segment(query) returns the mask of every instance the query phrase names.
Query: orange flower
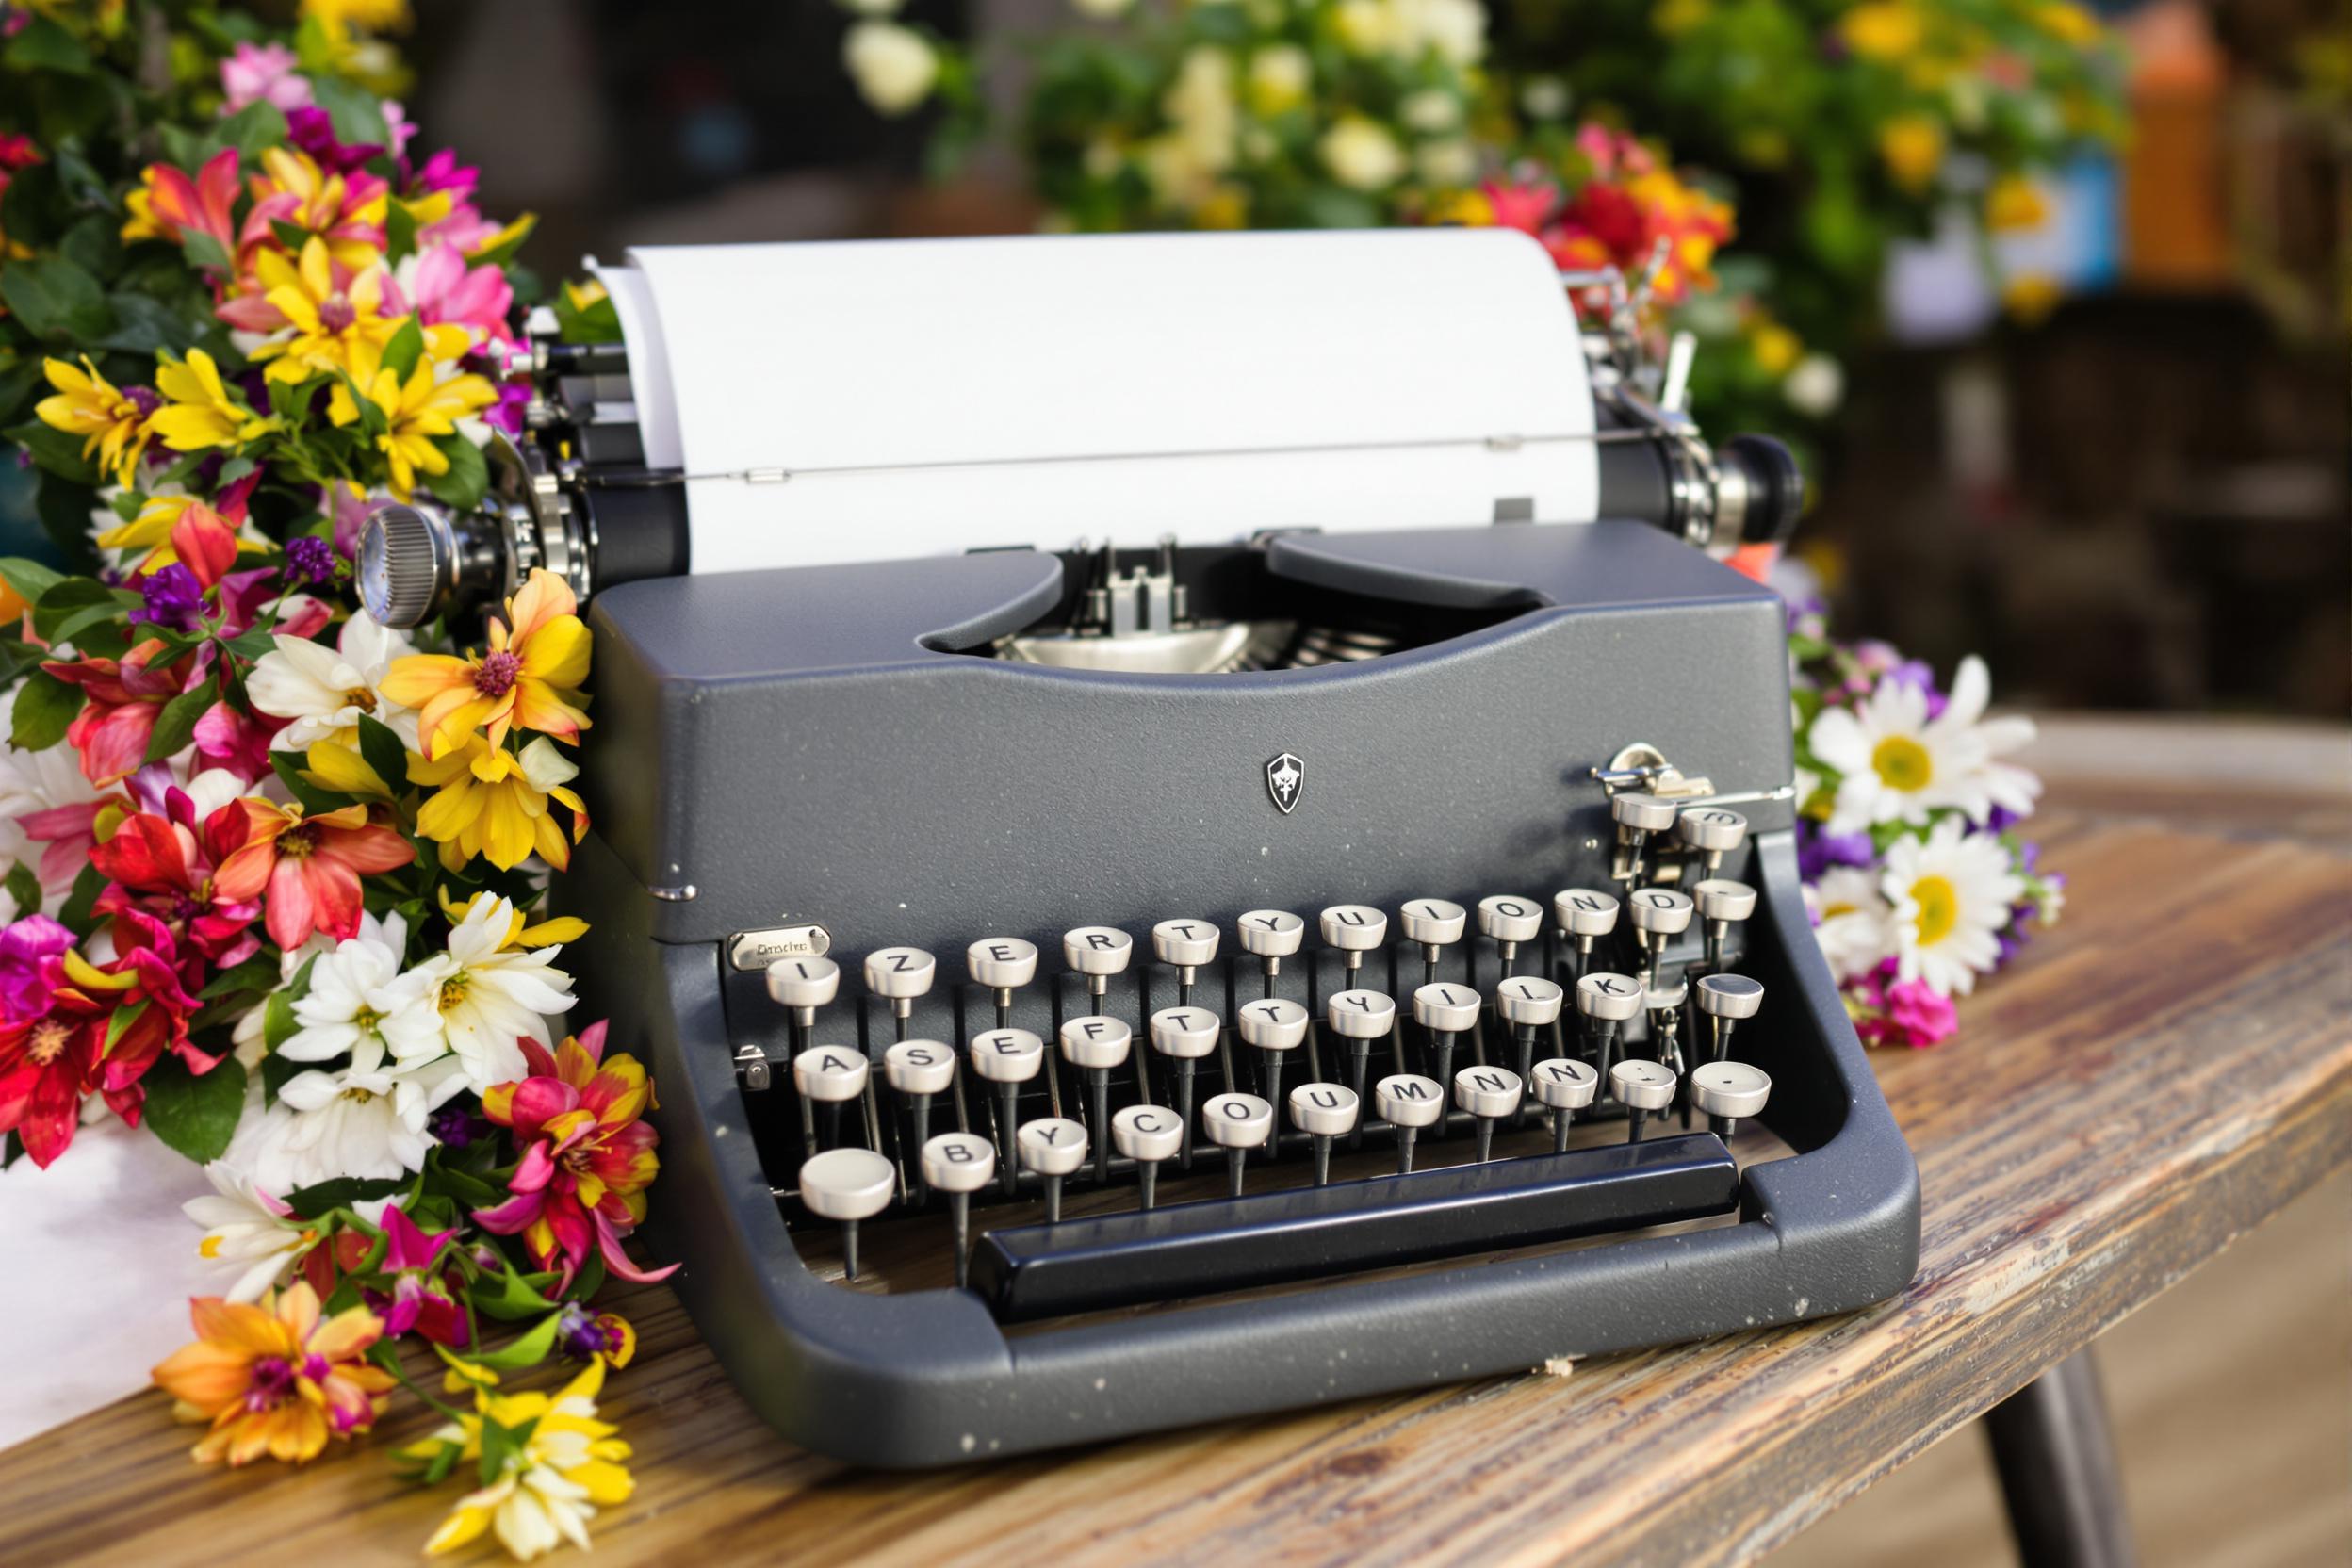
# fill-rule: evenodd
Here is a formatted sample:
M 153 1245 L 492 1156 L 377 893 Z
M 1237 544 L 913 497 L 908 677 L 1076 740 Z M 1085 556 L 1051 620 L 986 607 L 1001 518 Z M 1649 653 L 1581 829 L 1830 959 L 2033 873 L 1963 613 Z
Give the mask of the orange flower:
M 191 1300 L 191 1316 L 197 1338 L 153 1369 L 152 1378 L 175 1399 L 175 1414 L 185 1422 L 210 1422 L 211 1429 L 191 1451 L 197 1462 L 242 1465 L 266 1453 L 284 1462 L 303 1462 L 322 1450 L 329 1436 L 347 1437 L 368 1429 L 383 1411 L 394 1376 L 362 1359 L 382 1335 L 382 1323 L 366 1306 L 354 1306 L 321 1323 L 318 1298 L 307 1282 L 298 1282 L 253 1306 L 207 1297 Z
M 489 743 L 501 746 L 510 727 L 517 725 L 571 743 L 588 723 L 578 689 L 590 673 L 591 636 L 576 613 L 577 601 L 570 588 L 554 573 L 536 567 L 521 591 L 507 602 L 507 620 L 491 619 L 489 652 L 466 657 L 418 654 L 393 662 L 380 688 L 384 697 L 418 711 L 422 755 L 429 760 L 461 744 L 477 727 L 487 724 Z
M 318 930 L 339 941 L 356 936 L 364 906 L 360 876 L 396 869 L 414 860 L 414 846 L 394 828 L 368 822 L 368 808 L 356 804 L 307 819 L 299 804 L 281 806 L 257 796 L 228 802 L 206 819 L 205 837 L 209 841 L 238 843 L 220 860 L 213 883 L 216 897 L 239 903 L 267 892 L 265 923 L 272 940 L 289 953 Z

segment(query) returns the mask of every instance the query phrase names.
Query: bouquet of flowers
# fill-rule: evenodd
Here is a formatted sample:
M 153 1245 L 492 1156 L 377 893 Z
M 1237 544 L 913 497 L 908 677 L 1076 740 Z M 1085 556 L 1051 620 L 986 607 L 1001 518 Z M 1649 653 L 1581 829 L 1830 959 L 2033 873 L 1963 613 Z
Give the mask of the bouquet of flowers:
M 1818 606 L 1792 608 L 1790 623 L 1800 808 L 1800 860 L 1816 935 L 1866 1042 L 1928 1047 L 1946 1039 L 1955 1029 L 1953 1001 L 2014 956 L 2034 925 L 2054 923 L 2063 905 L 2064 877 L 2039 869 L 2037 848 L 2016 830 L 2032 810 L 2041 786 L 2032 774 L 2001 759 L 2033 739 L 2033 724 L 2023 717 L 1986 718 L 1990 680 L 1981 659 L 1964 660 L 1948 693 L 1938 688 L 1930 670 L 1883 644 L 1830 642 Z
M 654 1280 L 627 1251 L 658 1166 L 645 1070 L 597 1024 L 564 1032 L 574 999 L 563 952 L 586 927 L 543 912 L 547 883 L 588 825 L 570 752 L 587 727 L 591 638 L 561 580 L 535 572 L 474 646 L 458 627 L 414 643 L 354 607 L 351 553 L 364 509 L 385 496 L 467 507 L 482 495 L 491 430 L 518 428 L 521 388 L 500 383 L 531 278 L 512 262 L 531 220 L 499 222 L 475 205 L 476 172 L 445 149 L 423 156 L 400 105 L 379 96 L 399 64 L 376 34 L 403 20 L 398 0 L 308 0 L 290 37 L 200 3 L 0 6 L 0 424 L 38 477 L 37 509 L 63 566 L 0 559 L 0 1122 L 8 1160 L 66 1158 L 85 1122 L 112 1115 L 202 1163 L 215 1191 L 188 1204 L 222 1290 L 193 1303 L 195 1341 L 154 1370 L 184 1418 L 204 1424 L 198 1461 L 304 1460 L 373 1426 L 396 1384 L 442 1408 L 449 1426 L 402 1457 L 419 1478 L 472 1480 L 435 1547 L 492 1530 L 521 1558 L 584 1536 L 588 1517 L 629 1493 L 627 1448 L 595 1414 L 602 1374 L 630 1359 L 629 1326 L 587 1305 L 606 1278 Z M 499 1392 L 500 1379 L 557 1355 L 583 1369 L 557 1395 Z M 444 1372 L 442 1396 L 415 1380 L 419 1365 Z

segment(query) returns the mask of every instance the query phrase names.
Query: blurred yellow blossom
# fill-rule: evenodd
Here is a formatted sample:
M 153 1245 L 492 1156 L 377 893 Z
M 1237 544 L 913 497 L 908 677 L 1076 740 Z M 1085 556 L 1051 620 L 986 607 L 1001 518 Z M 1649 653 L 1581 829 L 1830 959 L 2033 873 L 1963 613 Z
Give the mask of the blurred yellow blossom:
M 1881 156 L 1897 184 L 1913 192 L 1922 191 L 1935 178 L 1942 165 L 1946 146 L 1945 132 L 1937 122 L 1924 114 L 1907 113 L 1889 119 L 1880 129 L 1878 141 Z
M 1918 49 L 1924 33 L 1924 19 L 1914 0 L 1870 0 L 1848 11 L 1838 22 L 1838 32 L 1850 49 L 1865 58 L 1894 60 Z
M 1984 203 L 1985 225 L 1994 232 L 2006 232 L 2036 228 L 2045 221 L 2049 213 L 2048 204 L 2039 188 L 2032 179 L 2013 173 L 1999 177 L 1987 191 Z

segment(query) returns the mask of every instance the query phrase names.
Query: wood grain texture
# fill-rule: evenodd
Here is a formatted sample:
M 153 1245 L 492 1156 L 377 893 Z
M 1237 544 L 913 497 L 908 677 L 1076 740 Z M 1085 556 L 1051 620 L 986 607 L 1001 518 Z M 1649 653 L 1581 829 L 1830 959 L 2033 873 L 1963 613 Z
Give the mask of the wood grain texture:
M 640 1362 L 611 1384 L 609 1409 L 638 1446 L 639 1492 L 599 1526 L 595 1561 L 1203 1562 L 1737 1563 L 1753 1560 L 2130 1314 L 2352 1154 L 2352 975 L 2344 963 L 2352 864 L 2307 837 L 2277 838 L 2236 792 L 2221 833 L 2194 830 L 2210 784 L 2139 790 L 2118 816 L 2100 809 L 2097 787 L 2059 788 L 2037 828 L 2071 882 L 2066 921 L 1963 1012 L 1963 1035 L 1951 1048 L 1879 1055 L 1880 1079 L 1920 1160 L 1925 1200 L 1922 1272 L 1900 1299 L 1841 1319 L 1579 1363 L 1571 1374 L 1501 1380 L 916 1478 L 852 1471 L 790 1447 L 756 1422 L 660 1288 L 618 1298 L 644 1335 Z M 0 1561 L 409 1561 L 457 1489 L 417 1494 L 390 1477 L 382 1450 L 432 1424 L 411 1405 L 363 1449 L 339 1449 L 303 1470 L 199 1471 L 157 1395 L 131 1398 L 0 1455 Z

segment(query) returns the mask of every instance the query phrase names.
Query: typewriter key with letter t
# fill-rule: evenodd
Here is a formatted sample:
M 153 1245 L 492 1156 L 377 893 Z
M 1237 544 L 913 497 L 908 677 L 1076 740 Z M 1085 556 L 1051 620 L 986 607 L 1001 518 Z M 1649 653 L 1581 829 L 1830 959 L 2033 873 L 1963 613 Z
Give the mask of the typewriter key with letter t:
M 1310 1020 L 1305 1007 L 1284 998 L 1272 998 L 1246 1004 L 1236 1011 L 1237 1029 L 1245 1043 L 1262 1052 L 1261 1063 L 1267 1102 L 1279 1098 L 1282 1064 L 1285 1054 L 1306 1041 Z
M 1045 1118 L 1021 1125 L 1015 1141 L 1022 1167 L 1041 1177 L 1044 1183 L 1047 1223 L 1059 1223 L 1063 1179 L 1083 1168 L 1088 1150 L 1087 1131 L 1081 1123 L 1062 1118 Z
M 1661 1063 L 1632 1057 L 1613 1064 L 1609 1072 L 1612 1095 L 1628 1109 L 1628 1144 L 1641 1142 L 1646 1114 L 1667 1108 L 1674 1101 L 1677 1087 L 1677 1076 Z
M 1355 1099 L 1360 1102 L 1368 1088 L 1368 1061 L 1373 1041 L 1389 1037 L 1396 1025 L 1396 1011 L 1394 1000 L 1381 993 L 1366 989 L 1351 989 L 1333 994 L 1327 1005 L 1327 1021 L 1332 1031 L 1348 1041 L 1351 1063 L 1351 1085 Z
M 1176 1155 L 1181 1148 L 1188 1145 L 1188 1130 L 1176 1112 L 1149 1104 L 1124 1107 L 1112 1118 L 1111 1137 L 1119 1153 L 1134 1162 L 1139 1184 L 1140 1208 L 1147 1211 L 1154 1207 L 1156 1170 L 1161 1163 Z
M 1643 948 L 1643 974 L 1646 984 L 1655 988 L 1662 979 L 1665 952 L 1672 939 L 1689 928 L 1695 907 L 1690 896 L 1670 889 L 1652 887 L 1641 889 L 1630 895 L 1631 919 Z
M 1090 1125 L 1099 1135 L 1109 1120 L 1109 1076 L 1111 1070 L 1125 1063 L 1132 1050 L 1132 1032 L 1124 1022 L 1104 1016 L 1093 1015 L 1066 1021 L 1058 1034 L 1064 1057 L 1085 1072 L 1089 1089 Z M 1111 1146 L 1108 1136 L 1096 1136 L 1096 1181 L 1106 1184 Z
M 1376 1087 L 1376 1101 L 1381 1119 L 1392 1125 L 1397 1134 L 1398 1175 L 1412 1174 L 1415 1135 L 1419 1129 L 1438 1124 L 1446 1111 L 1446 1092 L 1440 1082 L 1416 1074 L 1399 1074 L 1382 1078 Z
M 1692 858 L 1685 874 L 1686 886 L 1715 876 L 1724 856 L 1737 850 L 1744 841 L 1748 828 L 1747 819 L 1740 813 L 1718 807 L 1700 806 L 1682 809 L 1674 825 L 1676 837 Z
M 1348 988 L 1356 987 L 1364 953 L 1383 947 L 1387 939 L 1387 918 L 1380 909 L 1364 905 L 1342 905 L 1324 908 L 1319 917 L 1319 933 L 1324 945 L 1341 953 Z
M 1017 1163 L 1014 1144 L 1020 1086 L 1036 1078 L 1045 1064 L 1045 1042 L 1033 1032 L 1018 1029 L 992 1030 L 972 1037 L 970 1047 L 974 1069 L 981 1078 L 998 1086 L 997 1119 L 1001 1177 L 1007 1197 L 1015 1193 Z
M 1477 1118 L 1477 1159 L 1480 1164 L 1489 1161 L 1494 1132 L 1496 1122 L 1518 1114 L 1523 1097 L 1524 1083 L 1518 1074 L 1503 1068 L 1473 1066 L 1461 1070 L 1455 1078 L 1454 1092 L 1457 1106 Z
M 1573 941 L 1576 956 L 1571 968 L 1572 981 L 1580 979 L 1589 968 L 1595 940 L 1616 930 L 1621 906 L 1614 893 L 1583 888 L 1568 888 L 1553 895 L 1555 920 L 1564 942 Z
M 1215 1052 L 1220 1029 L 1217 1016 L 1205 1009 L 1186 1006 L 1154 1012 L 1148 1025 L 1152 1049 L 1173 1061 L 1175 1111 L 1183 1130 L 1179 1152 L 1183 1168 L 1191 1169 L 1191 1123 L 1196 1063 Z
M 1190 920 L 1167 920 L 1154 924 L 1152 935 L 1155 955 L 1161 962 L 1177 970 L 1179 1006 L 1190 1007 L 1197 969 L 1215 960 L 1219 945 L 1220 932 L 1212 923 Z
M 858 1278 L 858 1222 L 880 1213 L 889 1204 L 898 1180 L 890 1160 L 873 1151 L 858 1148 L 839 1148 L 816 1154 L 802 1163 L 797 1180 L 802 1204 L 820 1217 L 837 1221 L 841 1227 L 845 1274 L 852 1282 Z
M 1625 884 L 1629 893 L 1642 885 L 1650 839 L 1673 828 L 1678 812 L 1675 804 L 1644 792 L 1625 792 L 1610 797 L 1610 811 L 1620 853 L 1611 877 Z
M 1242 947 L 1261 959 L 1265 998 L 1273 999 L 1282 958 L 1298 953 L 1304 938 L 1304 922 L 1289 911 L 1264 909 L 1246 912 L 1238 920 L 1235 926 Z
M 1759 1115 L 1767 1103 L 1772 1085 L 1768 1073 L 1746 1064 L 1728 1061 L 1714 1061 L 1698 1066 L 1690 1076 L 1692 1102 L 1709 1118 L 1711 1130 L 1728 1142 L 1736 1131 L 1740 1120 Z
M 1698 981 L 1696 1002 L 1699 1011 L 1707 1016 L 1710 1024 L 1709 1060 L 1724 1061 L 1735 1023 L 1755 1017 L 1760 1009 L 1764 989 L 1760 983 L 1747 976 L 1733 974 L 1710 974 Z
M 1400 910 L 1400 923 L 1406 939 L 1420 945 L 1425 964 L 1424 985 L 1435 984 L 1444 948 L 1461 939 L 1466 927 L 1467 913 L 1460 905 L 1439 899 L 1417 899 L 1405 904 Z
M 1752 886 L 1729 879 L 1709 879 L 1699 882 L 1691 890 L 1698 915 L 1705 924 L 1705 966 L 1709 973 L 1723 972 L 1723 952 L 1732 926 L 1752 917 L 1758 898 Z
M 1565 1152 L 1574 1111 L 1591 1105 L 1598 1089 L 1598 1075 L 1592 1067 L 1573 1058 L 1551 1058 L 1535 1065 L 1531 1081 L 1537 1099 L 1553 1111 L 1554 1153 Z
M 1578 1010 L 1585 1021 L 1585 1035 L 1598 1070 L 1606 1075 L 1619 1025 L 1638 1016 L 1645 998 L 1644 988 L 1632 977 L 1604 972 L 1584 975 L 1578 982 L 1576 994 Z
M 949 1131 L 921 1144 L 920 1168 L 924 1186 L 946 1197 L 951 1213 L 956 1284 L 959 1289 L 968 1282 L 970 1195 L 986 1187 L 995 1175 L 995 1152 L 987 1140 L 972 1134 Z
M 1016 937 L 983 938 L 967 948 L 967 970 L 973 983 L 991 990 L 996 1009 L 996 1028 L 1009 1028 L 1014 991 L 1034 981 L 1039 956 L 1035 944 Z
M 1469 988 L 1442 983 L 1420 987 L 1413 995 L 1415 1020 L 1429 1033 L 1438 1082 L 1451 1083 L 1451 1066 L 1457 1037 L 1476 1024 L 1483 1006 L 1478 993 Z
M 1337 1085 L 1310 1083 L 1291 1090 L 1288 1108 L 1293 1125 L 1311 1135 L 1313 1143 L 1316 1186 L 1328 1185 L 1331 1140 L 1357 1131 L 1361 1096 Z
M 1229 1093 L 1212 1097 L 1202 1107 L 1203 1123 L 1211 1141 L 1227 1151 L 1231 1198 L 1243 1196 L 1245 1157 L 1249 1149 L 1268 1146 L 1274 1130 L 1274 1110 L 1268 1101 L 1250 1094 Z
M 1497 944 L 1501 975 L 1508 980 L 1512 974 L 1519 945 L 1539 937 L 1542 927 L 1542 907 L 1533 901 L 1513 895 L 1495 895 L 1481 899 L 1478 908 L 1480 932 Z

